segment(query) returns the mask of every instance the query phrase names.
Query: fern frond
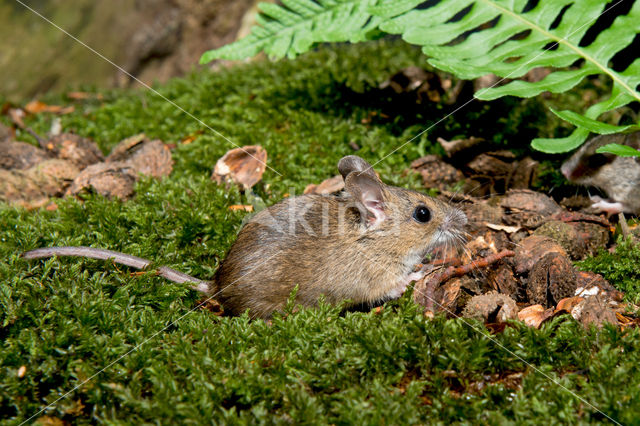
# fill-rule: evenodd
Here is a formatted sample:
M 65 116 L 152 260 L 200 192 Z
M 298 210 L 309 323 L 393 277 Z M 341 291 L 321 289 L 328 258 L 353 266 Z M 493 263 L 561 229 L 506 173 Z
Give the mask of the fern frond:
M 605 134 L 631 130 L 630 126 L 616 126 L 597 121 L 601 114 L 640 99 L 640 58 L 620 72 L 610 66 L 611 58 L 632 43 L 640 29 L 640 0 L 635 1 L 628 13 L 617 17 L 609 28 L 601 31 L 593 42 L 585 46 L 580 44 L 599 16 L 620 3 L 609 3 L 605 0 L 539 0 L 535 4 L 527 0 L 441 0 L 426 8 L 417 7 L 425 2 L 417 0 L 282 0 L 283 5 L 261 4 L 262 13 L 258 20 L 258 25 L 247 38 L 203 55 L 201 63 L 217 58 L 237 59 L 252 56 L 263 50 L 272 57 L 295 56 L 309 49 L 316 43 L 366 40 L 375 30 L 400 35 L 407 42 L 420 45 L 433 66 L 468 80 L 493 73 L 510 81 L 503 85 L 479 90 L 475 96 L 480 99 L 489 100 L 508 95 L 531 97 L 545 91 L 557 93 L 569 90 L 591 75 L 604 75 L 612 80 L 612 94 L 607 100 L 594 104 L 583 113 L 570 110 L 554 112 L 577 128 L 568 138 L 533 140 L 532 147 L 547 152 L 564 152 L 579 146 L 591 132 Z M 540 81 L 530 82 L 520 79 L 536 67 L 548 67 L 553 71 Z
M 533 9 L 524 12 L 527 2 L 523 0 L 454 0 L 442 1 L 430 8 L 405 12 L 409 5 L 404 1 L 394 10 L 395 0 L 382 0 L 381 4 L 372 9 L 372 13 L 381 13 L 390 18 L 379 26 L 382 31 L 401 34 L 407 42 L 421 45 L 431 64 L 439 69 L 453 73 L 462 78 L 469 79 L 492 73 L 504 78 L 517 79 L 538 66 L 550 67 L 555 70 L 539 82 L 515 80 L 502 86 L 482 89 L 475 94 L 476 98 L 488 100 L 508 95 L 531 97 L 545 91 L 560 93 L 573 88 L 589 75 L 604 74 L 613 80 L 613 94 L 608 100 L 592 106 L 583 115 L 572 111 L 563 111 L 556 114 L 577 127 L 571 137 L 560 139 L 538 139 L 533 141 L 533 147 L 548 152 L 563 152 L 579 146 L 591 132 L 606 134 L 629 130 L 630 126 L 614 126 L 596 121 L 600 114 L 627 104 L 632 101 L 640 101 L 640 94 L 636 89 L 640 81 L 640 62 L 636 61 L 623 72 L 615 72 L 608 63 L 613 56 L 632 42 L 636 34 L 640 32 L 640 2 L 636 2 L 626 16 L 620 16 L 588 46 L 579 45 L 585 34 L 608 5 L 603 0 L 540 0 Z
M 357 42 L 366 40 L 370 31 L 375 30 L 382 19 L 371 15 L 368 10 L 377 0 L 283 0 L 281 5 L 261 2 L 258 6 L 260 13 L 257 18 L 257 24 L 248 37 L 223 47 L 205 52 L 200 59 L 201 64 L 207 63 L 215 59 L 227 59 L 236 60 L 254 56 L 262 51 L 275 58 L 287 57 L 292 58 L 307 51 L 316 43 L 346 41 Z

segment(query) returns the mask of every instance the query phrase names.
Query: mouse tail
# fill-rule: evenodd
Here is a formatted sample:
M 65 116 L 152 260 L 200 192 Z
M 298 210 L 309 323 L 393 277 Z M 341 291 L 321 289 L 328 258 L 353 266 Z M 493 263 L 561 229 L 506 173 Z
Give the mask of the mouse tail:
M 111 260 L 116 263 L 143 270 L 153 263 L 148 260 L 135 256 L 109 250 L 83 246 L 62 246 L 60 247 L 49 247 L 36 249 L 24 253 L 20 256 L 26 259 L 33 259 L 46 258 L 54 256 L 61 257 L 66 256 L 90 258 L 104 261 Z M 175 283 L 195 283 L 191 288 L 202 293 L 209 293 L 209 283 L 191 276 L 167 267 L 161 267 L 156 270 L 158 275 Z

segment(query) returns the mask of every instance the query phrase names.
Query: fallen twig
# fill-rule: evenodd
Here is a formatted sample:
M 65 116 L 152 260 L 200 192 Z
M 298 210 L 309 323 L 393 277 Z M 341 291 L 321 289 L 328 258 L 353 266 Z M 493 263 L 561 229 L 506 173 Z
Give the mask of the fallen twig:
M 488 256 L 484 258 L 475 260 L 468 264 L 460 266 L 449 266 L 442 273 L 426 276 L 416 284 L 414 291 L 418 292 L 419 297 L 416 297 L 416 301 L 425 307 L 425 311 L 433 312 L 434 294 L 435 289 L 441 284 L 455 277 L 460 277 L 474 270 L 480 269 L 489 266 L 506 257 L 511 257 L 515 255 L 515 252 L 511 250 L 505 250 Z M 423 291 L 420 290 L 424 287 Z

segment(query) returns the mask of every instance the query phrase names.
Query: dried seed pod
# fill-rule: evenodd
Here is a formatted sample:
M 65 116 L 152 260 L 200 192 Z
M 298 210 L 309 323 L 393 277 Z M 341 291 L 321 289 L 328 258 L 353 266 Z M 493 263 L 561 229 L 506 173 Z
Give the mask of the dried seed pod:
M 50 154 L 55 157 L 73 162 L 78 168 L 83 169 L 90 165 L 103 161 L 104 157 L 102 153 L 95 142 L 89 139 L 70 133 L 63 133 L 53 137 L 45 143 L 45 147 Z
M 33 145 L 24 142 L 8 141 L 0 141 L 0 169 L 5 169 L 9 170 L 14 169 L 24 170 L 34 166 L 50 158 L 50 156 L 43 150 Z
M 583 259 L 587 254 L 587 249 L 584 240 L 573 225 L 565 222 L 555 220 L 551 220 L 544 223 L 533 232 L 533 235 L 539 235 L 551 238 L 564 248 L 569 255 L 574 260 Z
M 497 264 L 497 267 L 488 271 L 487 276 L 490 285 L 501 293 L 505 294 L 514 299 L 518 299 L 518 283 L 514 276 L 513 269 L 508 260 L 503 260 Z
M 563 248 L 556 242 L 550 238 L 545 236 L 532 235 L 520 241 L 519 245 L 515 251 L 515 272 L 518 274 L 524 274 L 531 270 L 531 269 L 542 257 L 548 253 L 558 253 L 566 257 L 568 255 Z
M 82 171 L 76 178 L 67 191 L 66 195 L 76 195 L 85 190 L 89 190 L 94 191 L 106 197 L 117 197 L 121 199 L 127 199 L 134 195 L 134 185 L 137 178 L 137 174 L 134 168 L 126 162 L 103 162 L 89 166 Z
M 540 304 L 546 307 L 554 306 L 558 300 L 575 295 L 576 285 L 576 280 L 574 267 L 566 255 L 552 252 L 545 255 L 535 264 L 531 270 L 526 290 L 530 303 Z
M 589 297 L 575 306 L 571 312 L 572 316 L 586 327 L 593 325 L 600 328 L 606 323 L 616 324 L 618 323 L 616 315 L 614 311 L 611 307 L 608 298 L 604 296 L 599 295 L 597 296 Z
M 514 319 L 517 317 L 518 309 L 515 301 L 508 296 L 494 291 L 483 295 L 475 296 L 468 302 L 463 311 L 462 316 L 470 318 L 475 318 L 489 323 L 504 322 L 509 319 Z
M 423 185 L 427 188 L 437 188 L 441 190 L 446 190 L 464 178 L 463 173 L 453 166 L 445 162 L 435 155 L 428 155 L 411 162 L 411 168 L 421 174 L 423 181 Z

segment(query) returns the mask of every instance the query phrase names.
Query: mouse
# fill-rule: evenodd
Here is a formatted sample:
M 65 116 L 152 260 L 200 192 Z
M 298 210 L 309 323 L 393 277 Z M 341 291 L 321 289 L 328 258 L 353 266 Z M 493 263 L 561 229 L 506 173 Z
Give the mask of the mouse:
M 462 211 L 446 202 L 409 189 L 384 184 L 367 161 L 358 156 L 352 155 L 341 158 L 337 166 L 345 184 L 344 190 L 338 195 L 308 194 L 287 198 L 259 212 L 246 222 L 210 281 L 201 280 L 166 267 L 156 270 L 160 276 L 177 283 L 191 283 L 193 289 L 211 296 L 221 303 L 226 314 L 239 315 L 247 311 L 251 318 L 269 319 L 274 312 L 283 310 L 293 290 L 297 288 L 295 303 L 307 307 L 313 307 L 322 299 L 331 304 L 345 303 L 345 307 L 377 304 L 400 297 L 410 283 L 423 277 L 428 271 L 428 266 L 418 267 L 424 260 L 437 255 L 444 248 L 461 247 L 467 237 L 464 228 L 468 220 Z M 111 261 L 143 270 L 153 263 L 145 259 L 113 251 L 89 247 L 51 247 L 32 250 L 21 255 L 27 259 L 56 256 L 77 256 Z
M 590 139 L 584 144 L 561 165 L 561 173 L 571 182 L 586 186 L 594 186 L 605 192 L 609 198 L 605 199 L 595 196 L 591 197 L 593 202 L 592 206 L 595 210 L 609 214 L 626 213 L 640 215 L 640 157 L 623 157 L 612 154 L 595 152 L 598 148 L 611 143 L 615 143 L 640 149 L 640 131 L 628 134 L 600 135 Z

